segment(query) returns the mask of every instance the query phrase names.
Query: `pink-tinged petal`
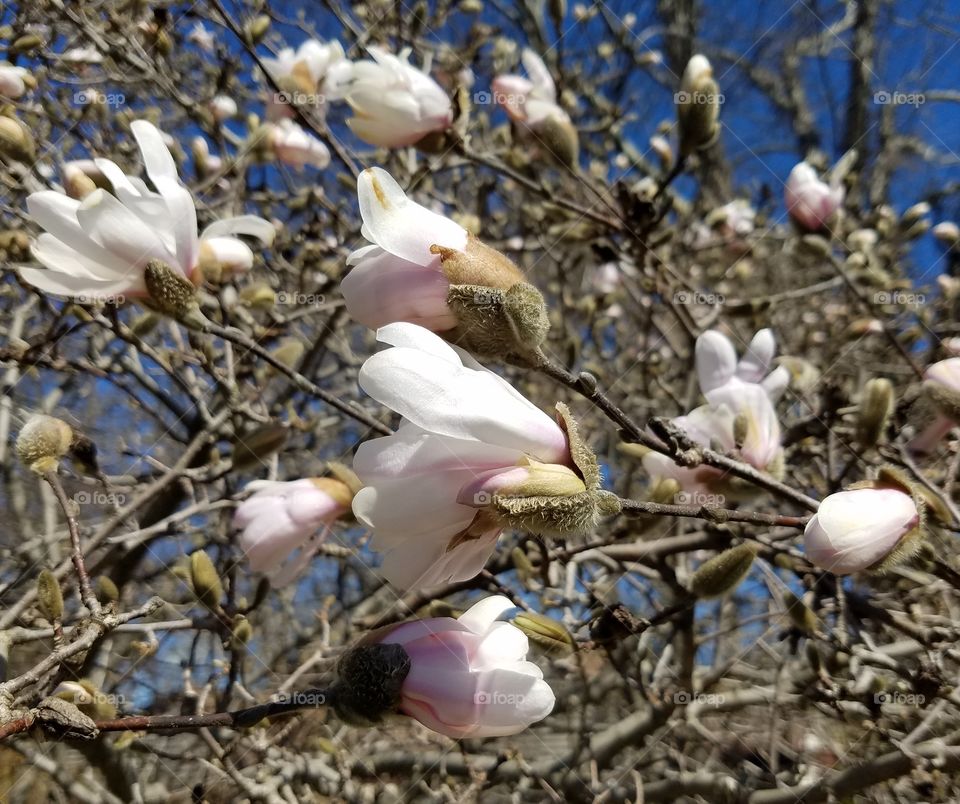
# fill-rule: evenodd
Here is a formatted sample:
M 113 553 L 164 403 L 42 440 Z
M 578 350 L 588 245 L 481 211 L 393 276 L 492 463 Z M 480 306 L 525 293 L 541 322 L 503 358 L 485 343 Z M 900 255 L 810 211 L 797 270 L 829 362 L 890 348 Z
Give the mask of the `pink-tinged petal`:
M 957 425 L 946 417 L 938 414 L 928 426 L 908 443 L 908 449 L 916 453 L 925 454 L 932 452 L 937 449 L 951 431 Z
M 911 496 L 899 490 L 862 488 L 832 494 L 821 502 L 817 512 L 806 526 L 804 536 L 805 551 L 810 562 L 839 576 L 866 569 L 884 558 L 919 521 L 919 515 Z
M 710 330 L 699 336 L 696 342 L 695 353 L 695 361 L 698 379 L 701 390 L 704 394 L 726 384 L 735 374 L 737 367 L 737 358 L 734 346 L 726 336 L 715 330 Z
M 449 540 L 456 532 L 450 534 L 437 545 L 417 543 L 417 550 L 412 550 L 409 545 L 386 551 L 382 568 L 383 576 L 400 589 L 427 588 L 468 580 L 480 573 L 495 549 L 500 530 L 498 529 L 461 543 L 452 549 L 448 549 Z
M 768 329 L 762 329 L 756 333 L 748 346 L 747 350 L 737 367 L 737 376 L 745 382 L 760 383 L 769 370 L 776 351 L 776 341 L 772 331 Z
M 457 325 L 457 319 L 447 304 L 450 282 L 441 271 L 404 260 L 374 246 L 377 251 L 359 262 L 341 282 L 341 289 L 349 314 L 360 323 L 373 329 L 398 321 L 413 323 L 434 331 L 450 330 Z
M 514 466 L 505 469 L 501 467 L 480 472 L 468 483 L 461 488 L 457 497 L 457 501 L 464 505 L 475 507 L 484 507 L 490 504 L 492 496 L 504 490 L 518 486 L 528 480 L 531 475 L 530 469 L 526 467 Z
M 386 636 L 378 642 L 385 644 L 396 644 L 405 645 L 419 640 L 430 635 L 442 633 L 446 631 L 453 631 L 462 632 L 468 630 L 455 619 L 448 617 L 440 617 L 409 621 L 389 629 Z
M 400 185 L 382 168 L 369 168 L 361 173 L 358 179 L 358 195 L 361 215 L 368 237 L 387 252 L 419 265 L 427 265 L 434 261 L 436 255 L 431 254 L 430 247 L 435 244 L 448 248 L 462 250 L 466 248 L 467 231 L 451 220 L 409 200 Z
M 924 376 L 926 380 L 938 383 L 953 391 L 960 392 L 960 356 L 943 360 L 933 364 L 926 369 Z

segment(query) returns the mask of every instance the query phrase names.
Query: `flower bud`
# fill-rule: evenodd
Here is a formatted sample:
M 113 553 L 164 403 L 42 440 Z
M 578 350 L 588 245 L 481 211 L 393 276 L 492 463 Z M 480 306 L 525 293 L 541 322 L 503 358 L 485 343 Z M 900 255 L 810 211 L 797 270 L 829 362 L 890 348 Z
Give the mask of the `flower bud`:
M 333 706 L 336 713 L 344 722 L 354 725 L 373 725 L 381 722 L 385 715 L 396 712 L 401 704 L 403 683 L 411 669 L 411 659 L 401 644 L 373 644 L 354 647 L 345 653 L 337 667 L 338 680 L 332 690 Z
M 35 158 L 35 145 L 33 137 L 29 129 L 18 119 L 0 115 L 0 156 L 27 163 L 32 163 Z
M 149 261 L 144 271 L 145 284 L 151 301 L 159 311 L 176 319 L 180 320 L 197 310 L 197 302 L 196 289 L 192 283 L 181 274 L 176 272 L 162 261 L 154 259 Z
M 273 309 L 276 303 L 276 294 L 270 286 L 264 283 L 256 283 L 246 287 L 241 291 L 240 296 L 243 303 L 247 306 L 255 309 L 268 310 Z
M 506 291 L 484 285 L 451 284 L 447 294 L 447 304 L 458 322 L 456 327 L 443 333 L 448 340 L 461 344 L 477 355 L 503 357 L 513 355 L 524 355 L 536 350 L 545 340 L 549 330 L 549 321 L 545 302 L 541 293 L 533 286 L 524 282 L 517 282 Z
M 812 635 L 817 631 L 818 623 L 818 619 L 815 613 L 797 596 L 788 589 L 783 592 L 784 601 L 786 608 L 786 612 L 793 626 L 805 634 Z
M 108 576 L 99 576 L 96 581 L 95 586 L 95 594 L 100 603 L 104 605 L 118 602 L 120 597 L 120 591 L 114 582 Z
M 17 452 L 21 461 L 38 474 L 43 474 L 56 471 L 59 464 L 59 460 L 68 453 L 74 437 L 73 431 L 67 423 L 53 417 L 41 414 L 31 417 L 20 431 L 16 443 Z
M 675 478 L 663 477 L 658 480 L 651 491 L 650 497 L 651 501 L 663 504 L 672 504 L 676 503 L 677 497 L 681 490 L 681 486 Z
M 199 549 L 190 555 L 190 577 L 194 593 L 198 601 L 204 606 L 212 611 L 218 610 L 223 596 L 223 588 L 217 571 L 212 561 L 205 551 Z
M 271 25 L 271 20 L 269 16 L 262 14 L 253 19 L 246 27 L 245 31 L 248 41 L 252 44 L 257 44 L 262 40 L 268 31 Z
M 270 424 L 238 437 L 233 446 L 232 462 L 234 470 L 250 468 L 263 464 L 267 458 L 281 450 L 285 445 L 289 436 L 289 427 L 282 424 Z
M 945 247 L 949 249 L 957 247 L 960 243 L 960 226 L 953 222 L 949 221 L 945 221 L 935 225 L 931 231 L 934 237 Z
M 40 571 L 37 581 L 37 592 L 38 608 L 43 616 L 51 623 L 62 620 L 64 612 L 64 602 L 61 589 L 58 581 L 51 570 L 46 568 Z
M 903 214 L 900 220 L 901 227 L 907 229 L 929 214 L 931 210 L 930 204 L 926 202 L 920 202 L 909 207 Z
M 725 551 L 703 563 L 692 576 L 689 586 L 691 594 L 700 599 L 719 597 L 734 589 L 749 573 L 756 554 L 756 547 L 752 544 L 744 543 Z
M 894 391 L 892 383 L 887 378 L 874 378 L 866 383 L 859 405 L 857 421 L 857 437 L 860 444 L 866 447 L 871 447 L 877 444 L 884 432 L 894 407 L 895 401 Z
M 513 625 L 520 629 L 530 640 L 548 652 L 571 653 L 574 648 L 574 641 L 572 636 L 563 624 L 547 616 L 534 612 L 523 612 L 515 617 L 512 621 Z
M 569 167 L 576 167 L 579 153 L 579 141 L 577 129 L 566 115 L 550 115 L 532 127 L 540 145 L 560 163 Z
M 235 651 L 241 651 L 245 649 L 253 635 L 253 629 L 251 624 L 245 616 L 241 615 L 236 616 L 231 632 L 231 649 Z
M 681 80 L 680 91 L 677 95 L 677 110 L 680 133 L 680 155 L 685 157 L 696 151 L 710 146 L 720 134 L 718 124 L 720 95 L 718 86 L 713 77 L 713 70 L 708 60 L 703 55 L 697 54 L 692 57 L 686 67 Z
M 68 163 L 64 166 L 63 173 L 63 181 L 66 192 L 70 197 L 78 200 L 82 200 L 97 189 L 97 184 L 89 175 L 76 165 Z

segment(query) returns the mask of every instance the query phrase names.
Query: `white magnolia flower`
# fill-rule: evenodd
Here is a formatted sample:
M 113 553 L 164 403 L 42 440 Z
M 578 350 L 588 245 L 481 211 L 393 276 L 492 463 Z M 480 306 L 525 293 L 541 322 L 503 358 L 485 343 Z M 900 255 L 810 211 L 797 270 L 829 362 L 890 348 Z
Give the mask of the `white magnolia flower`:
M 924 372 L 925 385 L 929 386 L 932 391 L 953 395 L 960 399 L 960 357 L 953 357 L 933 363 Z M 937 409 L 933 419 L 922 432 L 912 439 L 908 446 L 911 450 L 921 453 L 933 452 L 942 442 L 953 428 L 960 424 Z
M 383 574 L 399 587 L 428 586 L 475 577 L 494 548 L 502 525 L 468 496 L 477 490 L 488 495 L 491 481 L 499 475 L 499 485 L 524 481 L 506 473 L 524 474 L 531 461 L 552 466 L 558 473 L 573 465 L 566 435 L 555 421 L 463 351 L 449 345 L 433 333 L 412 324 L 396 323 L 379 329 L 377 339 L 394 346 L 369 358 L 360 370 L 359 383 L 370 396 L 405 417 L 397 433 L 361 444 L 353 467 L 365 487 L 354 497 L 353 510 L 359 520 L 373 530 L 374 548 L 385 552 Z
M 15 66 L 5 63 L 0 63 L 0 96 L 15 100 L 19 99 L 26 92 L 28 84 L 32 83 L 32 76 L 29 70 L 23 67 Z
M 401 624 L 386 631 L 379 644 L 400 644 L 410 659 L 410 669 L 402 684 L 399 712 L 414 718 L 434 731 L 452 738 L 506 736 L 516 734 L 549 715 L 555 704 L 555 696 L 538 666 L 526 660 L 529 644 L 527 636 L 517 627 L 499 619 L 515 605 L 504 595 L 484 598 L 458 618 L 430 618 Z
M 270 102 L 267 109 L 269 119 L 274 120 L 294 115 L 288 103 L 293 100 L 296 105 L 309 104 L 325 108 L 326 102 L 341 99 L 352 74 L 352 65 L 346 58 L 342 45 L 336 39 L 326 44 L 309 38 L 296 49 L 286 47 L 278 53 L 276 57 L 263 59 L 265 68 L 280 89 L 280 93 L 270 93 Z
M 795 222 L 804 230 L 814 232 L 820 230 L 829 223 L 844 200 L 844 188 L 836 179 L 831 185 L 821 181 L 813 167 L 804 161 L 797 164 L 792 170 L 787 180 L 785 192 L 785 199 L 788 212 Z
M 884 559 L 921 520 L 915 503 L 909 494 L 894 488 L 859 488 L 829 495 L 820 504 L 817 512 L 807 524 L 804 534 L 805 551 L 808 559 L 818 567 L 838 575 L 846 575 L 866 569 Z
M 395 56 L 373 45 L 367 49 L 373 60 L 353 63 L 352 79 L 345 98 L 355 113 L 348 123 L 356 135 L 370 144 L 391 148 L 414 144 L 430 133 L 443 131 L 449 127 L 453 119 L 452 106 L 446 93 L 426 72 L 419 70 L 408 63 L 409 50 Z
M 728 383 L 704 393 L 709 404 L 697 408 L 686 415 L 675 418 L 671 421 L 697 443 L 705 447 L 718 448 L 741 459 L 758 469 L 765 470 L 777 465 L 782 456 L 781 431 L 774 407 L 767 392 L 757 383 L 742 382 Z M 684 491 L 710 493 L 725 479 L 724 472 L 704 464 L 693 468 L 678 466 L 671 458 L 656 452 L 648 452 L 642 460 L 645 469 L 653 478 L 674 478 Z M 737 417 L 745 428 L 742 443 L 737 445 Z
M 187 37 L 188 41 L 194 43 L 202 50 L 206 52 L 213 52 L 215 48 L 215 38 L 213 33 L 209 30 L 198 20 L 194 25 Z
M 330 154 L 325 144 L 290 119 L 282 119 L 277 122 L 268 124 L 267 141 L 277 160 L 300 171 L 308 165 L 320 169 L 327 167 L 330 162 Z
M 99 64 L 103 62 L 103 55 L 93 46 L 71 48 L 59 55 L 59 60 L 75 64 Z
M 237 115 L 238 111 L 238 107 L 236 101 L 231 97 L 224 95 L 217 95 L 211 100 L 210 105 L 211 110 L 216 121 L 221 123 Z
M 282 586 L 295 579 L 308 564 L 338 518 L 349 512 L 353 495 L 346 483 L 334 478 L 306 478 L 287 482 L 255 481 L 248 484 L 247 489 L 256 492 L 237 507 L 233 520 L 234 529 L 241 531 L 238 542 L 253 571 L 266 573 L 274 586 Z
M 709 330 L 698 337 L 695 349 L 695 362 L 700 389 L 706 395 L 713 390 L 727 386 L 737 387 L 746 384 L 757 384 L 764 388 L 774 402 L 781 397 L 789 382 L 789 371 L 781 366 L 770 372 L 776 349 L 775 337 L 771 329 L 762 329 L 756 333 L 750 342 L 743 357 L 738 362 L 735 348 L 730 339 L 717 330 Z
M 32 254 L 45 268 L 19 268 L 23 279 L 41 291 L 76 298 L 96 300 L 145 297 L 147 293 L 143 272 L 149 262 L 157 259 L 196 284 L 201 278 L 198 266 L 203 256 L 213 260 L 226 245 L 235 249 L 236 234 L 246 234 L 271 244 L 276 230 L 270 222 L 249 214 L 214 222 L 198 236 L 195 206 L 190 193 L 179 181 L 176 165 L 159 130 L 147 121 L 133 121 L 131 128 L 141 152 L 146 172 L 157 192 L 152 191 L 139 177 L 128 176 L 112 161 L 96 158 L 95 164 L 113 187 L 113 194 L 98 188 L 79 201 L 54 191 L 41 191 L 27 197 L 27 212 L 46 231 L 33 243 Z

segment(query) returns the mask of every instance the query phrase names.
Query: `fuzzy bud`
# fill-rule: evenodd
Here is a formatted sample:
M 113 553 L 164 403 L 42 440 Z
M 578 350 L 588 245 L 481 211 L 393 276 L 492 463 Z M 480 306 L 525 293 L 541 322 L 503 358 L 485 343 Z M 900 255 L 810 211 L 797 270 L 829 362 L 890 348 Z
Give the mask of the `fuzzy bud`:
M 753 544 L 743 543 L 720 554 L 703 563 L 692 576 L 689 587 L 691 593 L 700 599 L 719 597 L 734 589 L 746 577 L 750 570 L 756 555 L 756 549 Z
M 333 707 L 337 714 L 344 722 L 354 725 L 371 725 L 381 722 L 384 716 L 397 710 L 400 703 L 402 686 L 411 668 L 411 659 L 404 648 L 397 644 L 358 645 L 348 651 L 341 659 L 337 668 L 338 681 L 332 689 Z
M 887 378 L 874 378 L 866 383 L 859 405 L 857 421 L 857 437 L 860 444 L 866 447 L 875 446 L 883 434 L 893 410 L 895 402 L 894 389 L 892 384 Z
M 269 16 L 265 15 L 259 15 L 248 24 L 245 31 L 248 41 L 252 44 L 256 44 L 263 40 L 271 25 L 271 20 Z
M 0 115 L 0 156 L 7 157 L 16 161 L 31 163 L 35 160 L 35 142 L 29 128 L 17 119 Z
M 73 431 L 67 423 L 53 417 L 40 414 L 30 418 L 21 430 L 16 441 L 16 450 L 21 461 L 38 474 L 43 474 L 57 470 L 60 459 L 68 453 L 74 438 Z
M 253 636 L 253 629 L 251 624 L 247 618 L 242 615 L 238 615 L 235 620 L 231 632 L 231 649 L 235 651 L 243 651 Z
M 108 576 L 99 576 L 96 581 L 95 586 L 95 594 L 100 603 L 105 605 L 119 601 L 120 596 L 120 592 L 116 584 Z
M 953 222 L 949 221 L 944 221 L 933 226 L 931 232 L 936 239 L 946 248 L 954 248 L 960 245 L 960 226 Z
M 238 437 L 233 447 L 232 461 L 234 470 L 244 469 L 260 465 L 268 458 L 282 449 L 285 445 L 289 436 L 289 428 L 282 424 L 270 424 Z
M 574 650 L 574 639 L 563 624 L 547 616 L 534 612 L 523 612 L 514 618 L 512 623 L 524 633 L 533 642 L 548 652 L 569 653 Z
M 202 605 L 213 611 L 217 610 L 223 595 L 223 588 L 217 571 L 212 561 L 205 551 L 198 550 L 190 555 L 190 577 L 195 596 Z
M 716 139 L 719 133 L 718 121 L 721 98 L 718 85 L 714 79 L 712 67 L 706 57 L 698 54 L 690 59 L 682 76 L 680 90 L 675 97 L 680 131 L 680 154 L 685 157 L 696 151 L 710 146 Z
M 37 590 L 38 608 L 43 616 L 51 623 L 61 620 L 64 613 L 64 601 L 59 583 L 51 570 L 45 568 L 40 573 L 37 580 Z
M 784 590 L 784 603 L 786 608 L 786 612 L 793 626 L 805 634 L 814 634 L 817 630 L 818 620 L 814 612 L 798 597 L 789 590 Z
M 197 309 L 196 288 L 188 279 L 161 261 L 155 259 L 148 262 L 144 272 L 145 284 L 151 300 L 159 311 L 176 319 L 181 319 Z

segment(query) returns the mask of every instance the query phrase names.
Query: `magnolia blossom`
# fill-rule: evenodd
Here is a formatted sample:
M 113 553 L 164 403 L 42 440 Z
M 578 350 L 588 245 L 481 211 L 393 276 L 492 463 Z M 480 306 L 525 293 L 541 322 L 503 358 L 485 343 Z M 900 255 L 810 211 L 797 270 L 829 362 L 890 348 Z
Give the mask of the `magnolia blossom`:
M 233 98 L 223 95 L 217 95 L 210 101 L 210 108 L 216 121 L 221 123 L 237 115 L 238 109 L 237 103 Z
M 253 481 L 246 487 L 255 493 L 237 507 L 233 520 L 234 529 L 241 531 L 238 542 L 253 571 L 267 574 L 274 586 L 282 586 L 296 578 L 312 558 L 337 519 L 350 511 L 352 492 L 344 482 L 333 478 L 308 478 L 287 482 Z
M 866 569 L 884 559 L 919 522 L 920 516 L 915 503 L 909 494 L 895 488 L 860 488 L 836 493 L 825 498 L 805 528 L 804 541 L 807 558 L 818 567 L 838 575 L 845 575 Z
M 577 135 L 569 116 L 558 104 L 555 84 L 542 59 L 532 50 L 524 49 L 521 56 L 522 63 L 527 73 L 527 77 L 516 75 L 503 75 L 495 77 L 491 85 L 495 102 L 502 105 L 512 120 L 537 138 L 546 138 L 544 144 L 549 151 L 556 152 L 559 145 L 565 145 L 575 158 L 577 142 Z
M 371 45 L 367 49 L 373 60 L 353 63 L 352 79 L 346 97 L 355 115 L 347 123 L 358 137 L 373 145 L 391 148 L 412 145 L 431 133 L 445 131 L 453 121 L 452 106 L 446 93 L 426 72 L 419 70 L 408 63 L 409 50 L 404 50 L 397 56 Z
M 794 166 L 786 182 L 785 199 L 788 212 L 795 222 L 802 228 L 811 232 L 820 230 L 828 223 L 837 211 L 844 199 L 844 189 L 838 182 L 826 183 L 820 180 L 814 168 L 805 161 Z
M 269 119 L 275 120 L 293 116 L 293 111 L 288 104 L 291 100 L 296 104 L 312 104 L 325 108 L 326 101 L 340 100 L 352 74 L 352 65 L 346 58 L 342 45 L 335 40 L 325 44 L 309 38 L 296 49 L 284 48 L 273 58 L 263 58 L 264 67 L 281 91 L 272 95 L 267 110 Z
M 205 177 L 219 172 L 223 167 L 223 161 L 221 157 L 211 153 L 206 139 L 202 136 L 196 136 L 191 141 L 191 149 L 198 176 Z
M 694 409 L 689 414 L 672 419 L 672 423 L 683 431 L 698 444 L 736 455 L 754 467 L 763 470 L 776 465 L 782 454 L 780 426 L 771 400 L 766 390 L 760 385 L 750 382 L 740 381 L 736 383 L 729 382 L 704 393 L 709 404 Z M 687 492 L 709 493 L 724 480 L 724 475 L 720 470 L 704 465 L 691 468 L 679 466 L 671 458 L 656 452 L 648 452 L 642 459 L 644 468 L 652 477 L 673 479 Z M 737 435 L 742 436 L 742 444 L 737 445 Z M 738 422 L 745 428 L 738 434 Z
M 960 395 L 960 357 L 952 357 L 933 364 L 926 369 L 924 373 L 925 382 L 931 385 L 934 392 L 939 391 Z M 932 422 L 909 443 L 908 447 L 915 452 L 923 453 L 932 452 L 958 423 L 938 410 Z
M 516 734 L 549 715 L 555 705 L 555 696 L 538 666 L 526 660 L 529 647 L 526 635 L 512 624 L 497 620 L 515 606 L 504 595 L 482 599 L 459 618 L 433 618 L 405 623 L 391 629 L 377 642 L 401 645 L 410 658 L 410 669 L 402 685 L 399 711 L 415 719 L 432 730 L 453 738 L 506 736 Z
M 208 52 L 213 52 L 215 48 L 215 38 L 212 32 L 206 28 L 200 21 L 197 21 L 187 36 L 187 40 L 197 45 L 202 50 Z
M 695 348 L 695 361 L 698 380 L 701 390 L 704 394 L 726 386 L 736 387 L 745 384 L 759 384 L 774 401 L 779 399 L 789 383 L 789 372 L 784 366 L 769 372 L 776 350 L 776 341 L 771 329 L 764 329 L 757 332 L 751 340 L 743 357 L 738 362 L 735 347 L 729 338 L 716 330 L 707 331 L 698 337 Z
M 325 144 L 291 120 L 285 119 L 270 125 L 267 137 L 267 141 L 277 159 L 301 172 L 306 165 L 321 169 L 330 164 L 330 153 Z
M 364 237 L 372 243 L 351 253 L 347 264 L 354 267 L 340 285 L 348 311 L 355 320 L 373 329 L 398 321 L 414 323 L 434 331 L 448 330 L 456 326 L 457 320 L 447 303 L 450 282 L 441 269 L 441 255 L 430 250 L 433 245 L 462 251 L 467 247 L 468 233 L 461 225 L 410 200 L 392 177 L 379 167 L 364 170 L 358 179 L 358 197 Z
M 19 99 L 26 91 L 28 86 L 33 80 L 29 71 L 25 68 L 4 63 L 0 63 L 0 96 L 15 100 Z
M 378 329 L 377 339 L 395 347 L 371 356 L 360 369 L 359 384 L 370 396 L 405 417 L 397 433 L 363 443 L 357 451 L 353 467 L 365 487 L 357 493 L 352 506 L 357 519 L 373 530 L 374 548 L 385 552 L 383 574 L 399 587 L 428 586 L 471 578 L 481 570 L 497 542 L 502 526 L 485 506 L 491 495 L 521 485 L 535 471 L 570 480 L 572 462 L 566 435 L 559 425 L 500 378 L 463 352 L 421 327 L 401 322 Z
M 22 278 L 41 291 L 77 298 L 97 299 L 146 297 L 144 270 L 149 262 L 159 259 L 174 271 L 196 283 L 202 280 L 198 267 L 201 259 L 218 260 L 225 249 L 236 250 L 236 233 L 253 236 L 270 245 L 276 232 L 271 222 L 249 215 L 215 221 L 198 236 L 196 213 L 191 193 L 179 182 L 176 165 L 158 129 L 146 121 L 135 121 L 130 126 L 142 154 L 145 170 L 158 192 L 151 191 L 141 178 L 125 175 L 115 163 L 101 158 L 93 161 L 112 186 L 114 195 L 98 188 L 79 201 L 54 191 L 40 191 L 27 197 L 27 209 L 33 220 L 45 230 L 32 246 L 32 254 L 45 268 L 20 268 Z

